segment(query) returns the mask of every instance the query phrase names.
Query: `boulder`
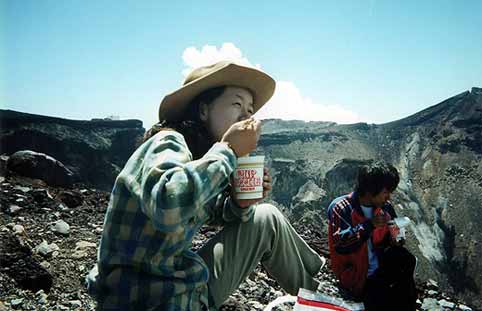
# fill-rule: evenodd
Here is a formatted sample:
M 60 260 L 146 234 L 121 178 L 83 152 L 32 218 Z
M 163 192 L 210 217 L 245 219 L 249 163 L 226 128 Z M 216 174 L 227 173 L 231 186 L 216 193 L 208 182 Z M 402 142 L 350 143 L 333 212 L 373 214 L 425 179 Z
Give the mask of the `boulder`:
M 66 167 L 62 163 L 46 154 L 42 153 L 38 153 L 30 150 L 24 150 L 16 152 L 10 156 L 7 162 L 7 168 L 11 171 L 23 176 L 44 180 L 48 184 L 54 186 L 70 187 L 72 185 L 74 174 Z

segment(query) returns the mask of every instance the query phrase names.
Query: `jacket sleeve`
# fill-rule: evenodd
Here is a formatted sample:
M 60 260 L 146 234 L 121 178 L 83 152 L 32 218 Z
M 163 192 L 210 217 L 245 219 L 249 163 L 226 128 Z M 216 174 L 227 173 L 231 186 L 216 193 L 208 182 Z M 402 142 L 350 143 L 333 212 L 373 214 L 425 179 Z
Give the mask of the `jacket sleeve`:
M 230 197 L 229 193 L 224 193 L 218 198 L 216 203 L 209 206 L 209 210 L 210 218 L 208 222 L 209 225 L 223 225 L 227 223 L 236 222 L 247 222 L 253 217 L 254 213 L 254 205 L 244 208 L 239 207 Z
M 329 224 L 331 231 L 333 244 L 336 252 L 340 254 L 348 254 L 357 250 L 362 244 L 366 242 L 374 228 L 372 223 L 368 220 L 355 226 L 352 225 L 351 214 L 352 209 L 347 203 L 343 201 L 332 202 L 328 210 Z
M 232 150 L 224 144 L 216 143 L 201 159 L 194 161 L 182 135 L 172 131 L 163 131 L 154 136 L 136 151 L 134 163 L 127 163 L 140 168 L 131 170 L 131 174 L 137 175 L 128 183 L 135 192 L 140 194 L 141 206 L 144 213 L 152 220 L 156 227 L 162 231 L 171 232 L 175 231 L 195 216 L 197 210 L 214 198 L 228 185 L 230 176 L 236 166 L 236 158 Z

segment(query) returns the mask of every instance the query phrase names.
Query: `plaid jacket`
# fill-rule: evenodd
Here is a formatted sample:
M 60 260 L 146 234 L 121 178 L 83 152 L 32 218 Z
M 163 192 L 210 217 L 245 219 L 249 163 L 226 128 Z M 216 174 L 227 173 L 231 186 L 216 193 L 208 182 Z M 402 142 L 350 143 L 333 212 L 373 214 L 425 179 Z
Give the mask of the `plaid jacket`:
M 253 207 L 242 209 L 233 204 L 224 191 L 229 183 L 229 177 L 238 163 L 232 150 L 222 143 L 216 143 L 201 159 L 194 161 L 182 135 L 173 131 L 161 131 L 138 148 L 128 161 L 115 182 L 104 223 L 104 229 L 101 239 L 97 265 L 87 277 L 89 292 L 96 296 L 99 310 L 202 310 L 203 306 L 208 306 L 208 293 L 207 284 L 209 273 L 205 263 L 191 248 L 193 237 L 203 224 L 208 223 L 222 224 L 226 222 L 249 220 L 253 214 Z

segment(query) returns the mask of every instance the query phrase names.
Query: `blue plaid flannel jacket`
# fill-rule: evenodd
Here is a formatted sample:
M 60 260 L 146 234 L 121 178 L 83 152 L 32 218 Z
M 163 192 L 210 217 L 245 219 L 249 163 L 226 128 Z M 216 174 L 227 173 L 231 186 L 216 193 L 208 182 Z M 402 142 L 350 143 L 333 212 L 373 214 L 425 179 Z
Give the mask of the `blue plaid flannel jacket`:
M 216 143 L 201 159 L 193 161 L 192 156 L 182 135 L 173 131 L 161 131 L 152 137 L 137 149 L 116 179 L 105 218 L 96 267 L 87 275 L 87 284 L 90 293 L 96 297 L 98 304 L 98 310 L 203 310 L 203 305 L 212 310 L 215 306 L 209 306 L 207 284 L 209 273 L 205 263 L 191 248 L 193 237 L 203 224 L 208 223 L 222 224 L 233 221 L 247 221 L 253 216 L 253 207 L 242 209 L 232 203 L 230 198 L 223 192 L 229 184 L 229 178 L 237 163 L 236 156 L 226 144 Z

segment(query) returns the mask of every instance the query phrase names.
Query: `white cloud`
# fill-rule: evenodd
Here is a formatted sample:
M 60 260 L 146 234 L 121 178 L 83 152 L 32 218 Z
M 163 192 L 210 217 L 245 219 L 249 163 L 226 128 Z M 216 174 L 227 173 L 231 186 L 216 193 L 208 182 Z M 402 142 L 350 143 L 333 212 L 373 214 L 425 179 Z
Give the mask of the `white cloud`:
M 210 65 L 222 60 L 226 60 L 235 61 L 240 64 L 257 68 L 261 68 L 259 64 L 255 65 L 249 62 L 248 58 L 243 57 L 241 50 L 232 43 L 224 43 L 218 50 L 216 46 L 206 45 L 200 50 L 194 47 L 189 47 L 184 50 L 182 58 L 185 64 L 189 68 L 184 69 L 182 73 L 185 78 L 193 69 L 198 67 Z
M 272 98 L 255 116 L 260 119 L 273 118 L 288 120 L 323 121 L 333 121 L 339 123 L 353 123 L 361 121 L 359 116 L 354 112 L 346 109 L 339 105 L 324 105 L 315 103 L 309 98 L 302 95 L 300 91 L 293 82 L 283 81 L 277 81 L 277 85 L 275 93 Z M 247 58 L 243 56 L 242 51 L 232 43 L 223 43 L 219 50 L 216 46 L 206 45 L 199 50 L 195 47 L 189 47 L 185 49 L 182 56 L 184 63 L 187 67 L 182 72 L 184 78 L 195 68 L 212 64 L 218 61 L 225 60 L 231 60 L 249 66 L 255 67 L 261 69 L 259 64 L 253 65 Z
M 275 93 L 268 103 L 257 112 L 256 117 L 261 119 L 272 118 L 277 118 L 287 120 L 322 121 L 331 121 L 339 123 L 352 123 L 361 122 L 360 117 L 354 112 L 346 109 L 339 105 L 332 104 L 326 105 L 313 102 L 311 98 L 303 96 L 300 91 L 293 82 L 283 81 L 278 81 Z

